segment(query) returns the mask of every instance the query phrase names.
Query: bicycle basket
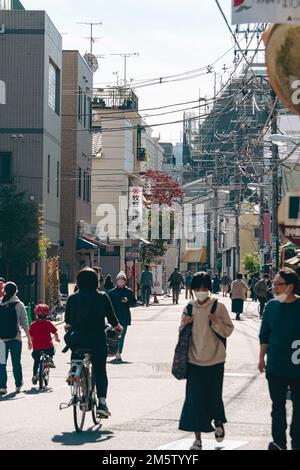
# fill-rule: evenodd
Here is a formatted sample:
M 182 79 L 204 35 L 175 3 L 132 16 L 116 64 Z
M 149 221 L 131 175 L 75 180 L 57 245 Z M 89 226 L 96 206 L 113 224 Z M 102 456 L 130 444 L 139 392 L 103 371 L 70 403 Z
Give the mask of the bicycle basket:
M 108 356 L 114 356 L 117 354 L 119 345 L 119 337 L 118 335 L 110 325 L 106 330 L 106 339 L 108 351 Z

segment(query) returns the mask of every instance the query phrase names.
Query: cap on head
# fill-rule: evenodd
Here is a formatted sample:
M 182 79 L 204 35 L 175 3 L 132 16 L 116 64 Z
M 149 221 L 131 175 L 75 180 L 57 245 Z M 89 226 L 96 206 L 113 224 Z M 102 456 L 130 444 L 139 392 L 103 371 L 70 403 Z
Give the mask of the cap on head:
M 127 277 L 125 273 L 125 272 L 122 271 L 117 275 L 116 280 L 123 280 L 127 281 Z

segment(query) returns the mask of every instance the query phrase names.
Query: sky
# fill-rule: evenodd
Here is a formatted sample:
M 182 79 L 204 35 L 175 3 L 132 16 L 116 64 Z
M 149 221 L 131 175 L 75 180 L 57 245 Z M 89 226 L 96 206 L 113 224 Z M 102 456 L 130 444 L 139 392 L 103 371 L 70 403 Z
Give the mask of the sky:
M 116 76 L 112 73 L 118 71 L 122 79 L 124 74 L 123 57 L 108 55 L 138 52 L 139 56 L 134 56 L 128 59 L 128 79 L 140 80 L 167 76 L 208 66 L 233 46 L 233 41 L 214 0 L 121 0 L 107 1 L 99 0 L 93 1 L 65 0 L 21 0 L 26 10 L 46 10 L 49 16 L 62 35 L 64 49 L 77 49 L 83 54 L 89 50 L 89 26 L 81 25 L 77 22 L 102 22 L 102 26 L 95 27 L 94 35 L 99 38 L 94 45 L 94 54 L 106 56 L 99 59 L 99 69 L 94 76 L 94 87 L 100 87 L 116 84 Z M 158 85 L 136 89 L 139 99 L 139 110 L 196 100 L 200 97 L 213 97 L 214 77 L 212 73 L 195 79 Z M 160 116 L 149 117 L 149 111 L 141 111 L 142 115 L 148 115 L 146 121 L 153 126 L 154 135 L 160 135 L 162 141 L 180 142 L 182 136 L 182 124 L 162 125 L 164 123 L 182 119 L 182 112 Z M 233 67 L 233 50 L 215 65 L 214 69 L 217 73 L 217 84 L 221 82 L 221 73 L 224 81 L 229 74 L 222 71 L 224 64 Z M 219 0 L 229 20 L 231 0 Z M 160 112 L 151 111 L 152 114 Z

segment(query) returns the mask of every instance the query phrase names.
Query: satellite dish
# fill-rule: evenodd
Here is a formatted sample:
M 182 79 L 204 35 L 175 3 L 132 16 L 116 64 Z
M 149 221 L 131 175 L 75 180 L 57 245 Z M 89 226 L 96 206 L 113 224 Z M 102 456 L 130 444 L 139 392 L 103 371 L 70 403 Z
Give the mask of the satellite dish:
M 86 61 L 90 67 L 93 73 L 94 73 L 98 70 L 99 66 L 97 58 L 93 54 L 89 53 L 86 53 L 84 57 Z

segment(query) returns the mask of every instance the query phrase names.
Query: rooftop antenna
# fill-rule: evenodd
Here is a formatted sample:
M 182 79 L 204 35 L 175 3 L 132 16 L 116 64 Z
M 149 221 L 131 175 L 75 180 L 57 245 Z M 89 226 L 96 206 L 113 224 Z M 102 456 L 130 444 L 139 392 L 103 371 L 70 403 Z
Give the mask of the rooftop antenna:
M 93 32 L 94 26 L 102 26 L 102 22 L 77 22 L 77 24 L 86 25 L 90 26 L 90 37 L 88 38 L 90 42 L 90 52 L 88 56 L 88 62 L 90 67 L 92 68 L 93 45 L 95 43 L 96 39 L 100 39 L 95 37 L 94 38 Z
M 120 53 L 110 54 L 108 55 L 115 56 L 119 56 L 124 58 L 124 81 L 123 85 L 125 89 L 127 85 L 127 59 L 134 56 L 139 56 L 139 53 L 137 52 L 133 53 Z

